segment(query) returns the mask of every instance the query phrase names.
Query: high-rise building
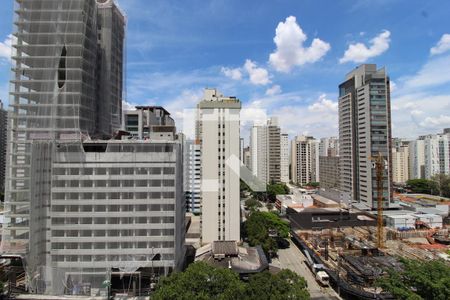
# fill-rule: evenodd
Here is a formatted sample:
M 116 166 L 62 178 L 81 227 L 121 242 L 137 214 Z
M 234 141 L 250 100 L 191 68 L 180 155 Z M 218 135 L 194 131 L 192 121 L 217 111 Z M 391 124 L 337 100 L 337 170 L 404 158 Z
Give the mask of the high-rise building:
M 250 171 L 251 169 L 251 153 L 249 145 L 248 147 L 245 147 L 243 153 L 243 163 Z
M 150 141 L 134 140 L 99 140 L 82 142 L 58 142 L 53 150 L 53 158 L 51 163 L 52 181 L 47 243 L 47 264 L 39 273 L 47 281 L 45 291 L 38 288 L 38 292 L 53 294 L 72 293 L 70 286 L 79 282 L 86 284 L 92 289 L 101 288 L 106 275 L 115 269 L 124 270 L 129 274 L 149 276 L 153 274 L 166 275 L 172 271 L 182 269 L 185 253 L 185 202 L 183 187 L 182 144 L 177 140 L 154 140 Z
M 333 156 L 319 156 L 320 182 L 320 188 L 319 193 L 323 196 L 340 202 L 340 190 L 339 167 L 339 156 Z
M 197 127 L 198 139 L 201 145 L 202 159 L 201 173 L 202 177 L 202 194 L 201 235 L 203 244 L 219 240 L 240 240 L 240 162 L 239 158 L 240 142 L 240 116 L 241 102 L 236 97 L 225 97 L 215 89 L 206 89 L 203 98 L 198 104 L 199 120 Z
M 392 145 L 393 143 L 392 152 L 392 166 L 393 182 L 400 184 L 405 184 L 409 177 L 409 142 L 403 141 L 399 139 L 394 139 Z
M 7 110 L 3 108 L 3 103 L 0 99 L 0 191 L 3 195 L 4 194 L 5 188 L 5 176 L 6 160 L 7 138 L 7 127 L 8 115 Z
M 281 134 L 280 137 L 280 181 L 283 183 L 289 183 L 289 138 L 288 134 Z
M 383 207 L 389 207 L 392 199 L 392 171 L 391 148 L 390 144 L 391 136 L 390 91 L 390 81 L 384 69 L 377 70 L 376 64 L 363 64 L 349 73 L 343 83 L 339 85 L 339 119 L 340 167 L 341 189 L 343 200 L 358 202 L 369 208 L 377 208 L 376 173 L 370 158 L 377 156 L 380 152 L 384 158 L 386 165 L 384 172 L 383 189 Z
M 281 136 L 280 129 L 277 118 L 272 117 L 263 125 L 254 125 L 251 130 L 250 141 L 250 146 L 252 161 L 252 167 L 251 169 L 254 175 L 260 180 L 267 183 L 277 183 L 281 182 Z
M 165 274 L 182 266 L 184 254 L 184 204 L 182 166 L 182 145 L 175 137 L 162 134 L 175 129 L 157 125 L 150 132 L 150 141 L 111 140 L 115 130 L 120 128 L 123 75 L 123 45 L 125 18 L 112 0 L 40 0 L 26 1 L 16 0 L 16 36 L 11 97 L 6 176 L 5 219 L 3 230 L 2 249 L 4 253 L 19 255 L 24 259 L 27 284 L 31 292 L 51 294 L 75 293 L 80 290 L 98 291 L 105 279 L 111 279 L 116 269 L 134 278 L 141 272 L 150 269 Z
M 267 178 L 269 183 L 277 183 L 281 182 L 281 154 L 280 150 L 281 146 L 280 134 L 280 128 L 278 124 L 278 119 L 272 116 L 267 122 L 267 132 L 268 138 L 267 136 L 268 148 L 268 157 L 267 161 L 268 165 L 268 174 Z
M 318 181 L 319 177 L 319 169 L 318 152 L 319 146 L 317 141 L 313 137 L 307 136 L 296 136 L 291 142 L 291 179 L 295 184 L 304 185 L 308 183 Z
M 255 125 L 251 128 L 250 139 L 251 163 L 251 168 L 253 175 L 257 177 L 261 182 L 268 183 L 268 146 L 269 148 L 268 137 L 267 126 L 263 125 Z
M 322 138 L 320 139 L 319 148 L 319 156 L 339 156 L 339 139 L 336 137 L 330 137 L 326 138 Z
M 187 211 L 192 213 L 197 214 L 201 213 L 201 153 L 200 146 L 199 142 L 192 140 L 187 140 L 185 144 L 185 159 L 184 157 L 185 165 L 185 186 L 186 186 L 185 190 L 187 206 Z
M 435 134 L 425 136 L 424 141 L 424 159 L 425 179 L 431 179 L 434 175 L 441 174 L 450 175 L 450 163 L 449 140 L 449 136 L 446 134 Z
M 34 260 L 35 265 L 46 265 L 46 243 L 49 225 L 49 205 L 52 146 L 56 140 L 66 140 L 78 141 L 89 136 L 112 136 L 112 130 L 106 133 L 106 127 L 113 129 L 113 125 L 101 126 L 99 119 L 111 119 L 111 125 L 113 116 L 98 116 L 98 114 L 111 114 L 111 110 L 105 110 L 100 104 L 100 79 L 111 72 L 107 67 L 118 68 L 123 66 L 112 66 L 107 60 L 104 65 L 100 63 L 100 59 L 106 59 L 101 52 L 108 52 L 108 43 L 102 43 L 101 27 L 108 25 L 98 21 L 100 14 L 98 4 L 95 0 L 60 1 L 52 0 L 16 1 L 16 41 L 14 45 L 12 89 L 11 93 L 7 164 L 7 171 L 5 204 L 7 209 L 2 245 L 5 251 L 16 253 L 21 253 Z M 121 86 L 114 85 L 122 82 L 122 78 L 109 84 L 110 89 L 121 90 Z M 114 30 L 123 30 L 124 23 L 117 23 Z M 116 45 L 123 45 L 123 41 L 116 41 Z M 122 53 L 121 49 L 116 49 L 115 54 Z M 121 76 L 121 72 L 115 72 L 116 76 Z
M 409 145 L 409 179 L 425 179 L 425 146 L 424 139 L 418 139 L 410 142 Z
M 125 25 L 126 21 L 124 16 L 113 0 L 97 0 L 97 16 L 98 56 L 99 72 L 97 81 L 99 85 L 97 93 L 97 131 L 107 136 L 112 132 L 120 128 L 122 124 L 122 103 L 123 81 L 124 44 L 125 34 Z

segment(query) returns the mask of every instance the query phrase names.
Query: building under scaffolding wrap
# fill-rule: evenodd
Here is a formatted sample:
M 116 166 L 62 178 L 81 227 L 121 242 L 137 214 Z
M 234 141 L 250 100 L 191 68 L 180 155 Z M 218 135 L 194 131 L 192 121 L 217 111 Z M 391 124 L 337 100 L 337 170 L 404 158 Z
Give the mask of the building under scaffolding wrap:
M 123 78 L 123 49 L 125 18 L 113 0 L 15 0 L 15 40 L 14 44 L 8 136 L 5 206 L 5 222 L 3 230 L 2 253 L 22 256 L 25 268 L 27 286 L 30 292 L 50 294 L 76 294 L 88 290 L 95 295 L 103 281 L 116 272 L 123 274 L 143 272 L 145 268 L 159 269 L 163 274 L 180 267 L 182 261 L 184 236 L 182 217 L 183 208 L 181 173 L 181 145 L 176 141 L 90 141 L 97 138 L 109 139 L 115 130 L 120 128 Z

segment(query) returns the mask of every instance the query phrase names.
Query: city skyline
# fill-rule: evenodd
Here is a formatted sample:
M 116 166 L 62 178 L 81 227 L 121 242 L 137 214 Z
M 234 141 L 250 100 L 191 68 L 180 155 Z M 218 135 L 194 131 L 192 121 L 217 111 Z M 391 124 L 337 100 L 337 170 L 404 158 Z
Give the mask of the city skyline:
M 414 3 L 403 1 L 339 1 L 324 7 L 310 1 L 290 6 L 283 0 L 271 5 L 264 4 L 211 1 L 205 5 L 199 1 L 167 3 L 155 0 L 150 7 L 147 2 L 135 0 L 120 0 L 119 4 L 127 16 L 126 96 L 129 104 L 162 105 L 172 112 L 178 124 L 183 124 L 180 120 L 182 109 L 195 108 L 204 87 L 215 86 L 226 94 L 238 96 L 243 102 L 243 109 L 259 108 L 274 112 L 269 115 L 280 116 L 280 127 L 292 137 L 299 134 L 313 135 L 317 138 L 337 135 L 337 86 L 349 71 L 361 63 L 376 63 L 387 68 L 393 82 L 392 101 L 393 136 L 411 138 L 424 134 L 440 132 L 442 128 L 450 126 L 449 108 L 450 104 L 449 76 L 442 71 L 450 65 L 449 38 L 445 30 L 449 22 L 445 17 L 447 3 Z M 13 3 L 6 0 L 0 23 L 0 97 L 7 103 L 9 72 L 8 61 Z M 338 26 L 329 26 L 330 22 L 320 22 L 324 18 L 335 20 L 337 10 L 341 13 Z M 209 26 L 211 20 L 217 21 L 217 26 Z M 273 40 L 277 36 L 278 46 Z M 154 18 L 161 15 L 168 18 Z M 254 12 L 250 17 L 248 11 Z

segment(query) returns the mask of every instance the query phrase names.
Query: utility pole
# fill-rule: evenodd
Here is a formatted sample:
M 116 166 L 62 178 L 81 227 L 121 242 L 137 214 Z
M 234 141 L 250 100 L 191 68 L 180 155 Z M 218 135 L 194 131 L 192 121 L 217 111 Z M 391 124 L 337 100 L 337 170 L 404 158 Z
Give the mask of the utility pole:
M 373 167 L 376 172 L 377 194 L 377 248 L 384 248 L 384 241 L 383 212 L 383 179 L 384 175 L 383 173 L 386 166 L 385 161 L 381 153 L 378 153 L 378 155 L 370 158 L 374 163 Z

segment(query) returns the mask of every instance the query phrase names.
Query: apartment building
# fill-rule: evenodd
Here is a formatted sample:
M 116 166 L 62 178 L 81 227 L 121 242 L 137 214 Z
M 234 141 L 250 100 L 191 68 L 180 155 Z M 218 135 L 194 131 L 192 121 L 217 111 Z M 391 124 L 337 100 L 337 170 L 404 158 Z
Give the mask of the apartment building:
M 291 180 L 296 184 L 300 185 L 304 185 L 311 182 L 315 182 L 319 180 L 319 145 L 317 141 L 313 137 L 307 136 L 296 136 L 291 142 Z
M 211 243 L 218 240 L 240 240 L 240 162 L 239 158 L 240 146 L 240 116 L 241 102 L 236 97 L 225 97 L 217 89 L 205 89 L 203 98 L 198 104 L 198 114 L 197 131 L 202 153 L 201 173 L 202 177 L 202 200 L 201 231 L 202 243 Z
M 184 161 L 185 163 L 185 186 L 186 202 L 187 212 L 191 212 L 195 214 L 201 214 L 201 150 L 199 142 L 194 140 L 187 140 L 184 147 L 185 155 Z
M 341 190 L 343 199 L 356 202 L 366 207 L 373 209 L 377 207 L 377 201 L 376 176 L 371 159 L 380 153 L 384 157 L 386 168 L 384 172 L 383 189 L 383 207 L 390 207 L 392 199 L 392 187 L 391 130 L 390 95 L 390 81 L 384 69 L 377 69 L 376 64 L 363 64 L 347 74 L 345 81 L 339 85 L 339 143 Z
M 5 176 L 6 160 L 7 138 L 8 115 L 7 111 L 4 107 L 3 103 L 0 99 L 0 190 L 3 194 L 5 190 Z
M 393 139 L 392 156 L 392 166 L 393 182 L 399 184 L 404 184 L 408 181 L 409 177 L 410 170 L 409 161 L 410 163 L 409 154 L 409 142 L 398 139 Z
M 285 183 L 289 183 L 289 138 L 288 134 L 281 134 L 280 137 L 280 182 Z

